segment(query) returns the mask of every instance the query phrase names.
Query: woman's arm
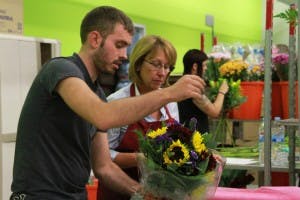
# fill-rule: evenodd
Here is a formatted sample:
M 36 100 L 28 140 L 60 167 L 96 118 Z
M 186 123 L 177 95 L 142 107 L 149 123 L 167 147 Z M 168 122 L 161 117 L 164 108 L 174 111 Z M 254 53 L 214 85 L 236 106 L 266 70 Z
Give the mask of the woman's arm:
M 208 97 L 204 95 L 203 94 L 201 98 L 193 98 L 193 103 L 200 109 L 204 112 L 210 117 L 214 118 L 218 117 L 222 109 L 225 96 L 228 91 L 228 85 L 226 80 L 224 80 L 221 85 L 219 89 L 219 92 L 214 102 L 213 103 L 207 98 Z

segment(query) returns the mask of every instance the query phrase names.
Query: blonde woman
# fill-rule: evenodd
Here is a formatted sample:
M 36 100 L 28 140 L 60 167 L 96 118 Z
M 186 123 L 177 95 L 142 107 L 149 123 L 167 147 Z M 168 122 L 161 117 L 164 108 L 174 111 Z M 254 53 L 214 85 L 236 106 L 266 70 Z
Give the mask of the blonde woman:
M 168 78 L 174 67 L 177 55 L 176 50 L 170 42 L 158 36 L 152 35 L 148 35 L 139 40 L 133 50 L 130 57 L 129 78 L 132 82 L 132 83 L 112 94 L 108 97 L 108 101 L 112 101 L 132 96 L 139 96 L 155 90 L 158 90 L 168 84 Z M 177 103 L 175 102 L 164 106 L 142 119 L 130 125 L 112 129 L 111 128 L 108 132 L 109 143 L 111 151 L 111 156 L 114 162 L 118 164 L 126 173 L 134 179 L 138 180 L 137 160 L 138 144 L 137 136 L 135 132 L 137 130 L 141 131 L 144 133 L 151 129 L 156 129 L 162 126 L 162 122 L 171 123 L 175 121 L 173 120 L 179 121 Z M 116 199 L 121 200 L 130 198 L 129 196 L 118 194 L 109 190 L 107 186 L 100 183 L 98 199 Z

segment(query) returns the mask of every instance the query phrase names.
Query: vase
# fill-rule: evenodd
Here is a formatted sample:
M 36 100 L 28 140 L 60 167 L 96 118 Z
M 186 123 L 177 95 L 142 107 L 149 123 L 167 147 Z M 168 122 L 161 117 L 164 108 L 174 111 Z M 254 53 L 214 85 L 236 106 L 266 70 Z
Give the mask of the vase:
M 249 120 L 256 120 L 260 119 L 261 115 L 262 99 L 263 94 L 264 82 L 260 81 L 253 81 L 249 82 L 243 81 L 240 86 L 241 86 L 241 94 L 246 97 L 246 101 L 239 106 L 233 109 L 232 112 L 232 118 L 236 119 Z
M 289 94 L 288 81 L 280 81 L 281 95 L 282 105 L 283 117 L 281 118 L 285 119 L 289 118 L 289 101 L 288 103 Z M 294 87 L 295 91 L 295 112 L 294 110 L 295 116 L 294 114 L 293 118 L 298 118 L 298 83 L 296 80 Z
M 203 200 L 208 199 L 213 197 L 220 180 L 226 160 L 226 158 L 222 157 L 217 151 L 211 149 L 212 152 L 216 161 L 214 169 L 200 176 L 178 176 L 174 174 L 174 171 L 170 171 L 163 168 L 155 168 L 147 158 L 143 157 L 138 157 L 138 163 L 139 169 L 141 176 L 140 181 L 143 186 L 143 194 L 137 193 L 131 197 L 131 200 L 140 200 L 145 199 L 145 193 L 146 195 L 146 199 L 153 199 L 176 200 Z
M 222 146 L 227 144 L 227 134 L 232 135 L 231 132 L 232 132 L 231 127 L 231 125 L 228 118 L 226 114 L 222 114 L 219 118 L 217 122 L 216 126 L 212 131 L 214 141 L 216 141 L 218 145 L 220 145 Z M 232 137 L 231 140 L 232 145 L 234 145 L 234 141 Z

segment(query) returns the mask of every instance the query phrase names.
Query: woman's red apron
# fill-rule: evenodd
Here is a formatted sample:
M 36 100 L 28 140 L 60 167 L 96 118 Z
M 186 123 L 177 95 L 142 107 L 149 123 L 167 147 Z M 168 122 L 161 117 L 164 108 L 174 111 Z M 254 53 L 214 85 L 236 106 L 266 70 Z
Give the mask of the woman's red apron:
M 163 121 L 148 122 L 143 119 L 133 124 L 129 125 L 119 145 L 116 149 L 116 151 L 121 152 L 138 152 L 139 150 L 138 137 L 136 133 L 137 130 L 141 131 L 144 134 L 151 130 L 155 130 L 159 128 L 161 128 L 162 122 Z M 129 200 L 130 196 L 118 194 L 115 192 L 109 189 L 103 185 L 102 186 L 100 181 L 99 183 L 98 192 L 98 200 Z M 138 168 L 136 167 L 131 167 L 133 168 L 127 168 L 122 170 L 132 178 L 138 181 L 139 179 L 138 172 Z M 168 116 L 168 119 L 164 121 L 167 123 L 174 123 L 175 120 L 172 118 L 166 106 L 164 106 L 165 109 Z M 130 88 L 130 96 L 135 96 L 135 88 L 133 83 Z

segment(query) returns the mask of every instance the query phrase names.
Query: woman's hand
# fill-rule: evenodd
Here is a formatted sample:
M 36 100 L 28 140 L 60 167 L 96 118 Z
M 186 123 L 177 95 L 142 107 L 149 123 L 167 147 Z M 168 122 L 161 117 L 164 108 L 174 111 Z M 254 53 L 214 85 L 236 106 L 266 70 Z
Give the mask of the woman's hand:
M 228 92 L 229 88 L 227 81 L 228 80 L 223 80 L 223 81 L 219 89 L 219 93 L 224 94 L 224 95 Z

